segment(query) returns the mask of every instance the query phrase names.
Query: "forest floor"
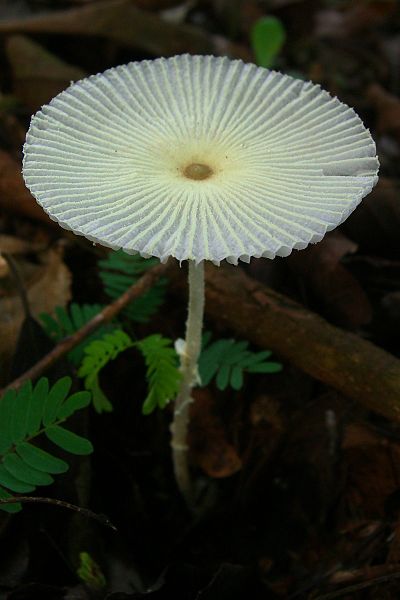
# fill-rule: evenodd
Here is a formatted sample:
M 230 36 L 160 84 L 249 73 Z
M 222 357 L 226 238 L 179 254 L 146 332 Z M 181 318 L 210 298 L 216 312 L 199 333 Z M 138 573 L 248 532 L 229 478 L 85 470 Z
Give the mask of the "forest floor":
M 0 256 L 0 384 L 5 387 L 53 347 L 37 320 L 27 328 L 21 294 L 24 289 L 33 317 L 73 303 L 106 305 L 110 300 L 100 276 L 99 263 L 109 251 L 66 232 L 49 220 L 25 187 L 21 174 L 22 148 L 31 115 L 74 80 L 131 61 L 183 53 L 218 54 L 255 61 L 250 41 L 253 24 L 266 15 L 280 19 L 287 37 L 274 62 L 275 69 L 316 82 L 356 110 L 375 138 L 381 167 L 379 183 L 346 222 L 317 245 L 277 260 L 253 259 L 250 264 L 207 269 L 206 328 L 214 339 L 247 340 L 252 351 L 272 350 L 272 359 L 284 366 L 278 374 L 246 374 L 241 389 L 219 389 L 215 382 L 197 391 L 190 435 L 191 471 L 204 506 L 201 512 L 191 515 L 175 487 L 169 447 L 170 406 L 144 417 L 141 410 L 147 387 L 145 361 L 135 348 L 122 353 L 101 372 L 100 384 L 114 410 L 99 414 L 90 407 L 72 420 L 73 429 L 93 442 L 94 452 L 88 457 L 73 457 L 70 470 L 39 494 L 106 515 L 116 530 L 83 514 L 50 504 L 26 504 L 17 515 L 0 512 L 0 597 L 9 600 L 175 598 L 179 600 L 292 599 L 399 599 L 400 595 L 400 8 L 396 0 L 3 0 L 0 6 L 0 250 L 17 267 L 19 284 L 8 262 Z M 173 264 L 166 276 L 160 307 L 142 322 L 121 321 L 135 340 L 157 332 L 173 340 L 184 336 L 186 285 L 186 269 Z M 74 390 L 83 387 L 73 364 L 64 357 L 44 373 L 53 382 L 66 373 L 74 379 Z M 308 315 L 301 324 L 295 314 Z

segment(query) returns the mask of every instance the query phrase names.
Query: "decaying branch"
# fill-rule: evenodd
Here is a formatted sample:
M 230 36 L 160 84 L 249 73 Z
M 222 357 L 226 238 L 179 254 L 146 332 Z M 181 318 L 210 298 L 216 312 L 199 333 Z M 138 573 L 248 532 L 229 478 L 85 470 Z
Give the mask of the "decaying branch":
M 270 349 L 309 375 L 331 386 L 346 396 L 362 404 L 367 408 L 393 420 L 400 421 L 400 361 L 390 354 L 358 336 L 334 326 L 316 314 L 306 309 L 299 304 L 250 278 L 240 268 L 227 265 L 218 267 L 209 264 L 206 273 L 206 315 L 226 325 L 242 337 L 262 347 Z
M 157 14 L 141 10 L 133 5 L 131 0 L 103 0 L 67 10 L 58 10 L 18 19 L 0 20 L 0 33 L 35 33 L 101 36 L 120 44 L 145 50 L 155 55 L 167 56 L 189 51 L 193 54 L 226 54 L 236 58 L 250 59 L 250 53 L 245 47 L 231 42 L 221 36 L 211 35 L 196 27 L 184 24 L 177 24 L 164 21 Z
M 57 362 L 60 358 L 66 354 L 102 325 L 110 321 L 129 303 L 150 289 L 159 278 L 164 275 L 169 267 L 169 263 L 157 265 L 148 271 L 122 295 L 96 315 L 81 328 L 72 335 L 62 340 L 46 355 L 32 367 L 11 383 L 7 387 L 0 391 L 0 397 L 9 389 L 18 389 L 23 383 L 29 379 L 35 379 Z

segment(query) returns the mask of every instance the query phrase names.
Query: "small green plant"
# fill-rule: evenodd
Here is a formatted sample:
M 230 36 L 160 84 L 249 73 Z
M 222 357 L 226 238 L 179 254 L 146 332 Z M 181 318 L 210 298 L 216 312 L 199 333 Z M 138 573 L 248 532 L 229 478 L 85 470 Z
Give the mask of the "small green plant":
M 143 414 L 149 414 L 157 407 L 164 408 L 177 392 L 181 376 L 178 367 L 178 358 L 170 340 L 159 335 L 151 335 L 138 342 L 134 342 L 127 333 L 119 329 L 105 335 L 99 340 L 95 340 L 85 348 L 85 355 L 77 375 L 84 378 L 84 387 L 92 392 L 94 408 L 100 413 L 112 410 L 112 405 L 101 389 L 99 382 L 99 375 L 102 369 L 122 352 L 133 347 L 138 348 L 143 354 L 147 368 L 148 394 L 143 405 Z
M 137 347 L 141 350 L 145 360 L 147 368 L 146 375 L 149 387 L 148 394 L 143 405 L 143 414 L 149 414 L 157 408 L 164 408 L 170 401 L 174 399 L 179 390 L 181 378 L 181 374 L 178 368 L 178 357 L 170 339 L 155 334 L 148 337 L 137 343 Z
M 252 28 L 250 36 L 251 44 L 256 61 L 259 66 L 267 68 L 271 68 L 274 64 L 286 40 L 286 32 L 282 23 L 278 18 L 271 16 L 268 16 L 258 19 Z
M 243 385 L 243 376 L 244 372 L 253 373 L 275 373 L 282 370 L 282 364 L 275 362 L 269 362 L 265 360 L 271 356 L 271 351 L 251 352 L 248 348 L 248 342 L 244 341 L 237 341 L 233 339 L 223 339 L 210 343 L 210 334 L 203 335 L 203 343 L 202 350 L 199 361 L 199 373 L 202 386 L 206 386 L 215 378 L 217 388 L 223 391 L 229 386 L 238 391 Z
M 129 255 L 121 250 L 110 252 L 105 260 L 100 260 L 98 264 L 100 268 L 99 274 L 104 286 L 104 290 L 111 299 L 115 299 L 125 292 L 132 284 L 150 268 L 159 262 L 156 258 L 145 259 L 138 255 Z M 124 313 L 131 321 L 139 323 L 146 323 L 164 301 L 166 285 L 165 278 L 158 282 L 149 290 L 131 303 L 124 309 Z
M 81 581 L 87 585 L 89 589 L 96 591 L 100 591 L 106 587 L 106 579 L 100 567 L 88 552 L 81 552 L 79 555 L 79 566 L 77 570 L 77 574 Z
M 112 405 L 102 390 L 99 383 L 99 376 L 100 372 L 108 363 L 116 358 L 120 353 L 134 345 L 130 336 L 120 329 L 117 329 L 112 332 L 104 334 L 101 338 L 93 341 L 85 347 L 82 363 L 78 371 L 78 375 L 84 379 L 85 388 L 92 393 L 93 403 L 95 410 L 99 413 L 112 411 Z
M 90 405 L 90 395 L 86 390 L 69 395 L 72 382 L 71 377 L 62 377 L 50 389 L 48 378 L 41 378 L 33 388 L 31 381 L 26 382 L 19 391 L 9 390 L 0 400 L 0 499 L 6 499 L 12 496 L 9 492 L 25 494 L 34 491 L 37 486 L 46 486 L 54 482 L 52 475 L 61 474 L 68 470 L 68 464 L 63 460 L 38 447 L 33 443 L 39 436 L 44 435 L 55 445 L 70 453 L 80 455 L 90 454 L 93 450 L 90 441 L 61 426 L 72 414 Z M 21 511 L 21 504 L 0 505 L 1 509 L 11 513 Z
M 46 332 L 53 341 L 57 342 L 68 336 L 73 334 L 101 311 L 102 306 L 98 304 L 86 304 L 80 305 L 72 302 L 68 309 L 59 306 L 55 308 L 54 316 L 47 313 L 42 313 L 39 318 Z M 68 357 L 75 366 L 79 365 L 82 360 L 85 346 L 92 341 L 101 337 L 107 332 L 115 328 L 115 323 L 103 325 L 68 353 Z

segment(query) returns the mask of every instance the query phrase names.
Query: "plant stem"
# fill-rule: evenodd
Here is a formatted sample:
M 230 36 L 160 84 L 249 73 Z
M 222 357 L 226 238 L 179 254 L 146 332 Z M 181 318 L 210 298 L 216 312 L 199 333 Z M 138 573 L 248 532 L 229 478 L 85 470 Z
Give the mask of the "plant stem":
M 198 373 L 197 364 L 201 348 L 201 341 L 204 307 L 204 262 L 196 265 L 194 261 L 189 260 L 189 293 L 188 316 L 186 324 L 186 333 L 185 346 L 181 358 L 182 381 L 180 390 L 175 402 L 173 421 L 171 428 L 172 436 L 171 444 L 175 477 L 178 486 L 188 506 L 193 508 L 194 500 L 188 461 L 188 454 L 187 437 L 190 417 L 189 413 L 190 405 L 193 401 L 191 394 L 192 389 L 198 382 Z

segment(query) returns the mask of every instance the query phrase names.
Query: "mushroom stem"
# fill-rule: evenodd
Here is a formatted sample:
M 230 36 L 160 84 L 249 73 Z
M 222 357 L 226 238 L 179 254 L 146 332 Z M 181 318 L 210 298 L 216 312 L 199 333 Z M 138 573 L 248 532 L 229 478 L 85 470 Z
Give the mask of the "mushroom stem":
M 188 316 L 186 324 L 186 334 L 185 345 L 181 357 L 181 366 L 182 378 L 180 390 L 175 402 L 173 421 L 171 428 L 172 436 L 171 444 L 175 477 L 178 486 L 188 506 L 193 508 L 194 500 L 188 461 L 188 452 L 187 437 L 190 417 L 189 410 L 193 399 L 191 395 L 192 388 L 199 383 L 199 378 L 197 365 L 201 347 L 201 339 L 204 309 L 204 263 L 195 264 L 194 260 L 189 260 L 189 275 L 188 279 L 189 287 L 189 293 Z

